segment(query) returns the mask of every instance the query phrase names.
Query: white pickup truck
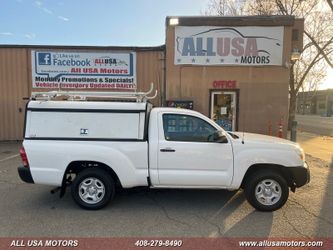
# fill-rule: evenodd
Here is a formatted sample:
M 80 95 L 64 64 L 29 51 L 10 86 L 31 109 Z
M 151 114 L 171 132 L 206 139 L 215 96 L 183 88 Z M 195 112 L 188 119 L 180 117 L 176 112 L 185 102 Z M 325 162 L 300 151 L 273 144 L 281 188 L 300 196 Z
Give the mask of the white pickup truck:
M 226 189 L 231 190 L 244 189 L 245 196 L 251 205 L 260 211 L 273 211 L 283 206 L 288 199 L 289 188 L 293 191 L 309 182 L 309 169 L 305 161 L 303 150 L 298 145 L 287 140 L 256 134 L 225 131 L 210 119 L 199 113 L 191 110 L 170 108 L 153 108 L 149 102 L 55 101 L 44 101 L 32 100 L 27 105 L 26 112 L 23 147 L 20 151 L 24 166 L 18 168 L 19 175 L 24 182 L 51 185 L 59 188 L 63 194 L 67 186 L 71 186 L 71 193 L 76 203 L 86 209 L 99 209 L 107 205 L 115 195 L 117 185 L 126 188 L 145 186 L 152 188 Z

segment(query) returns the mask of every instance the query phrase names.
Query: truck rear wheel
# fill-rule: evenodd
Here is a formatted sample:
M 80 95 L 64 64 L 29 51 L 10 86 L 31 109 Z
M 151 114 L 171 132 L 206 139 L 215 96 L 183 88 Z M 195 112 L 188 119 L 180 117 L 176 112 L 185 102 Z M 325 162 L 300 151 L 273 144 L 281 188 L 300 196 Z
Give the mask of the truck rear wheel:
M 278 209 L 282 207 L 286 202 L 288 198 L 289 194 L 289 188 L 285 179 L 279 173 L 267 170 L 262 170 L 264 171 L 256 172 L 249 177 L 246 183 L 244 192 L 246 197 L 248 201 L 252 206 L 258 210 L 263 211 L 273 211 Z
M 114 196 L 115 192 L 115 188 L 113 179 L 107 172 L 102 169 L 94 168 L 90 168 L 82 171 L 78 173 L 72 184 L 71 189 L 71 193 L 74 200 L 79 206 L 85 209 L 94 210 L 100 209 L 106 206 L 111 200 Z

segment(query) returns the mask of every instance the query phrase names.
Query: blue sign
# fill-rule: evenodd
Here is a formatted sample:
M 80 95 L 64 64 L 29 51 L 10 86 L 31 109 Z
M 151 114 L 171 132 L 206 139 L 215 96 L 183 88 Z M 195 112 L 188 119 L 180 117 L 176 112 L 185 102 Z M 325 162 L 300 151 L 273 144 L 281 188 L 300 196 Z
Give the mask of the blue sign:
M 51 53 L 47 53 L 39 52 L 38 55 L 38 65 L 51 65 Z

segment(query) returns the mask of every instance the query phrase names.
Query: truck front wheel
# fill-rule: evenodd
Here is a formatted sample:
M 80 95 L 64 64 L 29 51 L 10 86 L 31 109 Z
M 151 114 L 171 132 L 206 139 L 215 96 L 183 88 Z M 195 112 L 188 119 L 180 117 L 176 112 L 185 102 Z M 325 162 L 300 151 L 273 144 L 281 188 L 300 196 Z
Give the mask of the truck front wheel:
M 249 177 L 246 183 L 244 191 L 246 197 L 248 201 L 252 206 L 258 210 L 263 211 L 273 211 L 278 209 L 282 207 L 286 202 L 288 198 L 289 194 L 289 188 L 285 179 L 279 173 L 267 170 L 261 170 L 263 171 L 256 172 Z
M 113 179 L 107 172 L 101 169 L 95 168 L 90 168 L 82 171 L 78 173 L 72 184 L 71 189 L 72 196 L 74 200 L 80 207 L 91 210 L 95 210 L 100 209 L 106 206 L 110 202 L 113 197 L 115 192 L 115 188 Z

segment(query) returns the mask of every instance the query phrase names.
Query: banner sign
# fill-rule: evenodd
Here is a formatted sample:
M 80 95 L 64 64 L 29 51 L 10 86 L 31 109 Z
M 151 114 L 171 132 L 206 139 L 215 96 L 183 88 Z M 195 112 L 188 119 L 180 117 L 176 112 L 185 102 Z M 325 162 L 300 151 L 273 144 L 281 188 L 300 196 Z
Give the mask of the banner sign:
M 274 27 L 264 27 L 250 26 L 232 27 L 228 26 L 224 27 L 208 26 L 186 27 L 188 26 L 177 26 L 175 29 L 175 59 L 174 63 L 177 65 L 185 64 L 202 65 L 226 65 L 249 66 L 276 65 L 282 65 L 283 43 L 283 35 L 284 29 L 282 26 Z
M 175 101 L 167 101 L 167 107 L 181 108 L 193 110 L 193 101 L 187 101 L 177 100 Z
M 136 89 L 136 56 L 135 52 L 114 52 L 110 53 L 106 52 L 78 52 L 56 51 L 31 51 L 32 65 L 32 88 L 52 88 L 61 89 L 65 88 L 78 89 Z

